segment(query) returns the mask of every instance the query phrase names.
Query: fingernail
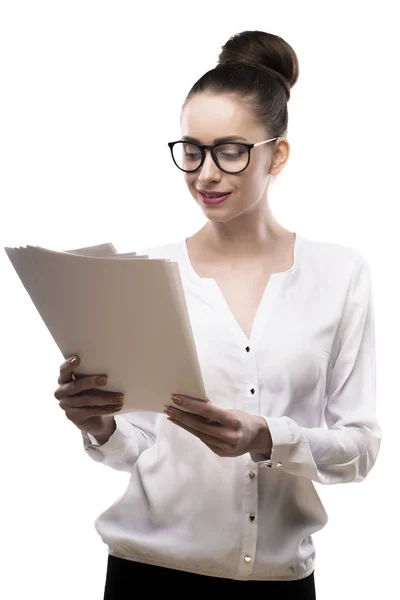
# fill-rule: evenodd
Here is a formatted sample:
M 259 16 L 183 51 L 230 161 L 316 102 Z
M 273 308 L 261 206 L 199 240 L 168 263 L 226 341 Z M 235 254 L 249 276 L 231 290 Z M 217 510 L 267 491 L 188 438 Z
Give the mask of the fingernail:
M 171 395 L 171 399 L 172 399 L 174 403 L 178 404 L 182 404 L 182 402 L 183 402 L 181 398 L 177 396 Z
M 76 366 L 78 363 L 78 359 L 75 357 L 74 357 L 70 360 L 70 364 L 74 366 Z
M 165 409 L 164 412 L 168 415 L 172 417 L 174 416 L 174 411 L 170 409 Z
M 96 382 L 100 385 L 105 385 L 107 383 L 107 379 L 104 377 L 100 377 L 96 379 Z

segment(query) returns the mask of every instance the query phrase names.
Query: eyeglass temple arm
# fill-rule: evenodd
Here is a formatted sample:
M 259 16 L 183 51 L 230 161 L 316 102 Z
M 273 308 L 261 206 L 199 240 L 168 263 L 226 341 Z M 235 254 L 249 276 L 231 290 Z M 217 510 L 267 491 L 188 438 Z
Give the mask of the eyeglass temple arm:
M 254 147 L 267 143 L 271 141 L 273 141 L 279 139 L 279 137 L 274 137 L 276 138 L 272 138 L 268 140 L 264 141 L 254 144 Z

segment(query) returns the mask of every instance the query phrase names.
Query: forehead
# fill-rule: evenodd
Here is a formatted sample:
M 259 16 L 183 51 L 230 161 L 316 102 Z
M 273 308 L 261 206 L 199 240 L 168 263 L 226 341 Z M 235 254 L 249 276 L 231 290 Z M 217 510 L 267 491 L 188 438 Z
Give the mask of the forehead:
M 260 133 L 260 126 L 255 122 L 247 105 L 237 97 L 233 95 L 221 95 L 206 93 L 200 93 L 194 95 L 187 103 L 182 111 L 181 124 L 181 132 L 182 136 L 186 135 L 195 138 L 203 143 L 213 143 L 214 139 L 232 135 L 237 135 L 250 139 L 256 136 Z

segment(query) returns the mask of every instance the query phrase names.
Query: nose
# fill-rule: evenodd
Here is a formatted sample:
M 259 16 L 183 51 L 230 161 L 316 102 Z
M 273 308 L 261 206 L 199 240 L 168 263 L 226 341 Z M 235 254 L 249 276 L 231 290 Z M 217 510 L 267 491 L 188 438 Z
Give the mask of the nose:
M 198 180 L 201 182 L 206 182 L 220 179 L 221 175 L 221 172 L 218 167 L 215 163 L 212 157 L 210 150 L 206 149 L 205 152 L 205 160 L 202 166 L 198 172 Z

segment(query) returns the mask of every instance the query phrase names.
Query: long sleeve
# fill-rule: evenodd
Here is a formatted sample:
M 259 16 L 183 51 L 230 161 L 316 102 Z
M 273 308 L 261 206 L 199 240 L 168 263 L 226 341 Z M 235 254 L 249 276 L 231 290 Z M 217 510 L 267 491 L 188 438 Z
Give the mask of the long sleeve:
M 274 418 L 265 417 L 270 429 L 273 445 L 270 460 L 263 460 L 262 456 L 251 457 L 261 466 L 277 467 L 292 474 L 304 477 L 323 484 L 358 482 L 364 480 L 376 461 L 380 446 L 382 433 L 376 418 L 376 381 L 375 332 L 370 267 L 358 252 L 338 330 L 339 342 L 336 360 L 332 359 L 331 375 L 327 382 L 325 417 L 327 428 L 313 428 L 301 427 L 292 419 L 286 416 Z
M 158 419 L 163 416 L 157 413 L 149 412 L 137 412 L 133 413 L 125 413 L 121 415 L 115 415 L 116 429 L 107 442 L 101 445 L 93 444 L 91 439 L 86 432 L 81 432 L 82 434 L 84 448 L 89 456 L 94 460 L 102 463 L 116 470 L 131 472 L 134 464 L 137 459 L 142 452 L 154 444 L 157 436 L 157 431 Z

